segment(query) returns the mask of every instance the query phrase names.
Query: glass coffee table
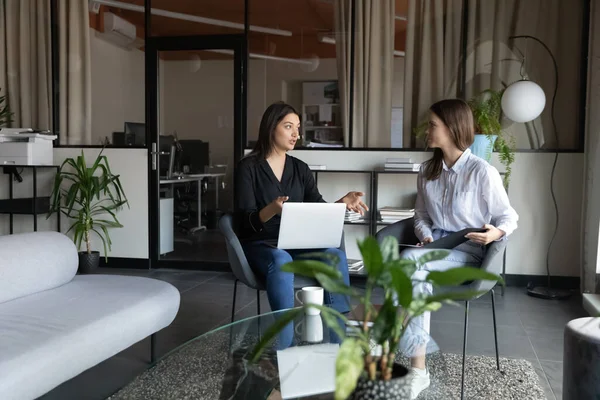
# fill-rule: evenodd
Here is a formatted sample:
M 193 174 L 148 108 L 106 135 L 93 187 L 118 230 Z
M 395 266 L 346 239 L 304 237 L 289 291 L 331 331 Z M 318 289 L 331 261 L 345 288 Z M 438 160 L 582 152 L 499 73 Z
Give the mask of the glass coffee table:
M 333 399 L 336 353 L 341 341 L 337 334 L 324 323 L 320 315 L 313 316 L 301 315 L 286 327 L 265 350 L 257 363 L 248 362 L 248 357 L 261 336 L 275 322 L 279 312 L 272 312 L 258 316 L 236 321 L 199 336 L 173 350 L 152 365 L 132 382 L 112 396 L 109 400 L 134 399 L 217 399 L 272 400 L 285 398 L 320 399 Z M 428 335 L 415 329 L 405 334 L 397 360 L 408 366 L 407 356 L 425 339 L 427 352 L 427 362 L 431 378 L 431 387 L 420 394 L 419 399 L 434 399 L 445 398 L 441 393 L 447 393 L 447 384 L 456 384 L 455 378 L 446 383 L 447 372 L 444 358 L 435 342 Z M 420 352 L 425 347 L 419 346 Z

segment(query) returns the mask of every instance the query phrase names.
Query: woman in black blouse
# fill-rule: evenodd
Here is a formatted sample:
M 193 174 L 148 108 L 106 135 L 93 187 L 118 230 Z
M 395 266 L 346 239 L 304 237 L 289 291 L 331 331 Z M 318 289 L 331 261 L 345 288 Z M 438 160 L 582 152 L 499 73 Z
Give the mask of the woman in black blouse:
M 318 190 L 313 176 L 307 164 L 296 158 L 285 154 L 293 149 L 299 136 L 300 122 L 298 114 L 293 107 L 282 102 L 270 105 L 263 115 L 260 126 L 258 141 L 253 151 L 239 162 L 236 177 L 236 223 L 239 237 L 250 265 L 254 271 L 265 277 L 268 297 L 272 311 L 290 308 L 294 306 L 293 274 L 282 272 L 280 267 L 308 251 L 300 250 L 283 250 L 274 247 L 265 241 L 272 241 L 278 237 L 281 210 L 284 202 L 325 202 Z M 361 199 L 364 194 L 360 192 L 350 192 L 338 201 L 345 203 L 348 209 L 362 213 L 368 209 Z M 324 302 L 340 312 L 349 312 L 349 305 L 345 296 L 326 293 Z M 339 258 L 338 268 L 342 274 L 345 282 L 349 283 L 346 254 L 341 250 L 336 248 L 322 250 Z

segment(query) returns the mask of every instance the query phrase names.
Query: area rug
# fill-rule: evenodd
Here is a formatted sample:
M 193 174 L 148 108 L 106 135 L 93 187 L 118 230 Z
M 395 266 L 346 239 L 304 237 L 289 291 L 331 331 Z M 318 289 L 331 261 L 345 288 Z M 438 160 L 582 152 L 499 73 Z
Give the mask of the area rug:
M 232 353 L 229 335 L 222 331 L 222 334 L 204 338 L 190 343 L 184 348 L 167 355 L 153 367 L 143 373 L 128 385 L 107 400 L 127 400 L 142 399 L 146 400 L 225 399 L 266 399 L 272 390 L 278 388 L 275 353 L 266 354 L 265 360 L 258 366 L 249 367 L 243 359 L 249 347 L 242 343 L 236 343 Z M 539 383 L 538 376 L 530 362 L 523 360 L 501 358 L 501 372 L 497 370 L 495 358 L 484 356 L 468 356 L 465 389 L 466 399 L 502 400 L 506 399 L 535 400 L 546 399 L 544 392 Z M 438 353 L 428 356 L 427 363 L 432 379 L 432 385 L 419 396 L 418 400 L 460 399 L 460 388 L 462 359 L 460 354 Z M 333 395 L 319 395 L 310 399 L 333 399 Z

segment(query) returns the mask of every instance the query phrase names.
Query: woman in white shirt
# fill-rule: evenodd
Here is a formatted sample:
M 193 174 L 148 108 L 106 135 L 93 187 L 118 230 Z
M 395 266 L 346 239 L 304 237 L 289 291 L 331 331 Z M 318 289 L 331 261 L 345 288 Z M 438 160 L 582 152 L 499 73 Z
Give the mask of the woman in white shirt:
M 430 108 L 429 126 L 427 132 L 427 146 L 434 149 L 433 157 L 422 165 L 417 177 L 417 198 L 415 208 L 415 233 L 422 244 L 430 243 L 450 233 L 473 227 L 483 227 L 487 231 L 483 233 L 471 233 L 466 236 L 470 240 L 449 251 L 449 255 L 443 260 L 427 263 L 413 275 L 413 279 L 423 280 L 430 270 L 444 270 L 461 266 L 480 266 L 486 251 L 486 245 L 496 240 L 503 240 L 517 228 L 518 215 L 511 206 L 498 171 L 486 161 L 472 154 L 469 147 L 474 142 L 474 122 L 472 113 L 467 103 L 458 99 L 448 99 L 433 104 Z M 425 355 L 414 357 L 411 362 L 414 375 L 411 397 L 416 398 L 420 392 L 429 386 L 429 375 L 425 367 Z M 430 313 L 428 312 L 414 320 L 417 332 L 422 329 L 429 334 L 430 324 Z M 410 248 L 402 252 L 401 258 L 416 260 L 431 249 Z M 414 288 L 414 294 L 432 294 L 432 284 L 417 284 Z

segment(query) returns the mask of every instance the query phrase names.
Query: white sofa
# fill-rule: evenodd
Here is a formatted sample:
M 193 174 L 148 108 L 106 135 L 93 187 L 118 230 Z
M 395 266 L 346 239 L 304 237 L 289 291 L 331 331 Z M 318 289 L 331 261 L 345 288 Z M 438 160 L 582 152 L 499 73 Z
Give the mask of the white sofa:
M 78 264 L 77 250 L 72 241 L 64 235 L 56 232 L 40 232 L 4 236 L 0 236 L 0 400 L 35 399 L 75 376 L 152 334 L 152 351 L 154 347 L 154 334 L 172 323 L 179 309 L 180 293 L 175 287 L 165 282 L 148 278 L 110 275 L 76 275 Z

